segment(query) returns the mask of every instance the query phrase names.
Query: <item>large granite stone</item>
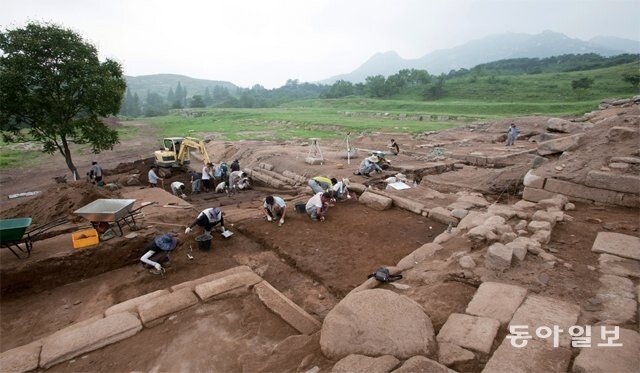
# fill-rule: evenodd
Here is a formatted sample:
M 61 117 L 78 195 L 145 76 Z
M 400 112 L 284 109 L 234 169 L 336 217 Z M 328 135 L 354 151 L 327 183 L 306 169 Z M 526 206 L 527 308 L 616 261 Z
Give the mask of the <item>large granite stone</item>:
M 466 308 L 466 313 L 472 315 L 492 318 L 498 320 L 502 324 L 506 324 L 509 322 L 527 294 L 527 290 L 519 286 L 505 284 L 493 282 L 483 282 L 480 286 Z
M 591 251 L 601 253 L 606 253 L 630 259 L 640 260 L 640 238 L 638 237 L 618 233 L 608 232 L 599 232 L 593 244 Z
M 500 325 L 499 321 L 491 318 L 471 316 L 463 314 L 452 313 L 442 327 L 437 337 L 438 342 L 448 342 L 471 350 L 489 354 Z

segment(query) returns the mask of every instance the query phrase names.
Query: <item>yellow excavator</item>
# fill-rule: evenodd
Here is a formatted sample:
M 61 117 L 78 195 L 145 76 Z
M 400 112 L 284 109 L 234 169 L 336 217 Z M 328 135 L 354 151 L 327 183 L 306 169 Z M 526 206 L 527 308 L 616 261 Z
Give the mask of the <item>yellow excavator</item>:
M 200 155 L 204 164 L 210 163 L 210 159 L 205 147 L 204 141 L 196 138 L 188 137 L 170 137 L 163 139 L 163 149 L 154 152 L 155 160 L 155 164 L 160 167 L 181 167 L 190 163 L 190 150 L 196 150 Z

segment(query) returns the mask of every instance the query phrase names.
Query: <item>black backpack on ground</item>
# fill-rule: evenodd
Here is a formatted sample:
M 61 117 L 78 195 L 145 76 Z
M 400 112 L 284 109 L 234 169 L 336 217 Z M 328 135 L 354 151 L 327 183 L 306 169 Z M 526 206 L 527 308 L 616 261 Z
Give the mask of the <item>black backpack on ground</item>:
M 403 276 L 401 275 L 390 275 L 389 271 L 386 267 L 382 267 L 380 268 L 379 268 L 374 272 L 367 277 L 369 278 L 373 277 L 377 280 L 384 283 L 388 283 L 391 282 L 396 281 L 403 278 Z

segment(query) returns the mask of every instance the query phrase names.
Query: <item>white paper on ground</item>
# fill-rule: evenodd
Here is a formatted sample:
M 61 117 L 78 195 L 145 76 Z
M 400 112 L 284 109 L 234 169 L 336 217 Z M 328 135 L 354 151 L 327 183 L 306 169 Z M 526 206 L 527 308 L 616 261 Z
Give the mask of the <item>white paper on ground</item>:
M 396 183 L 392 183 L 388 184 L 388 186 L 394 189 L 399 190 L 410 189 L 411 187 L 403 182 L 394 182 Z

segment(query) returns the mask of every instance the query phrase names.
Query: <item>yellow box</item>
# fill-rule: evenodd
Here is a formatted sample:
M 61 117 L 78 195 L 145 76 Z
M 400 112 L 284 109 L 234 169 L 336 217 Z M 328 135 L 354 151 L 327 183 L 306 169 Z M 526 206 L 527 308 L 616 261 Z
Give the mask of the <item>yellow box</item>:
M 97 232 L 94 228 L 85 230 L 78 231 L 72 234 L 72 240 L 74 249 L 78 249 L 96 245 L 99 243 L 99 237 Z

